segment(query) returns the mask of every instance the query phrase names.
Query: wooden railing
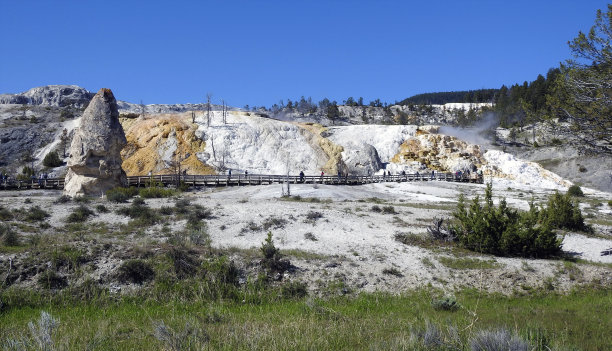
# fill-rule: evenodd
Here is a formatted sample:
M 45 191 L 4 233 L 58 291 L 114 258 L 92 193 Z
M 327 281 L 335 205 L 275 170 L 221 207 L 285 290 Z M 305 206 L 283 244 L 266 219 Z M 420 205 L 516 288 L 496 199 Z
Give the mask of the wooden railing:
M 301 183 L 308 184 L 353 185 L 358 185 L 383 182 L 443 181 L 454 182 L 460 182 L 483 183 L 483 177 L 476 174 L 466 175 L 460 175 L 449 173 L 421 174 L 420 173 L 409 174 L 361 176 L 346 175 L 334 176 L 326 175 L 322 176 L 276 175 L 254 174 L 247 175 L 241 174 L 235 175 L 175 175 L 128 176 L 128 186 L 143 187 L 157 184 L 165 186 L 182 184 L 195 187 L 261 185 L 290 182 L 292 185 Z M 33 179 L 28 181 L 18 180 L 0 180 L 0 189 L 4 190 L 35 189 L 64 189 L 64 178 L 51 178 L 49 179 Z

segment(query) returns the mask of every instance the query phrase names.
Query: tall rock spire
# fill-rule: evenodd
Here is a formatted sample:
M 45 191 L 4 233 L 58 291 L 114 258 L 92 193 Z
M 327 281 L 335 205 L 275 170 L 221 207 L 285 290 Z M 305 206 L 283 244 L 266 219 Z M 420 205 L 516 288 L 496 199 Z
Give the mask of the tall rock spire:
M 67 165 L 69 170 L 66 176 L 66 182 L 63 193 L 72 197 L 85 195 L 96 196 L 101 196 L 108 190 L 118 186 L 125 186 L 127 182 L 126 174 L 121 167 L 122 161 L 120 152 L 127 142 L 123 129 L 118 119 L 119 114 L 116 101 L 111 90 L 103 87 L 93 98 L 84 112 L 80 126 L 75 132 L 70 149 L 70 158 Z

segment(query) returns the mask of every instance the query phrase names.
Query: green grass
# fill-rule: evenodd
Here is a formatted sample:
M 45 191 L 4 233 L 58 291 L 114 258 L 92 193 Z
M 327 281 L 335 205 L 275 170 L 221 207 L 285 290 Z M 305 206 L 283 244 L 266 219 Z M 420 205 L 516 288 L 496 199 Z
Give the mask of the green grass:
M 533 350 L 608 350 L 612 348 L 609 332 L 612 328 L 612 298 L 609 290 L 600 291 L 592 290 L 582 291 L 563 296 L 553 294 L 524 297 L 506 297 L 495 295 L 481 295 L 474 291 L 465 291 L 454 294 L 461 308 L 456 311 L 436 310 L 431 303 L 438 293 L 425 290 L 420 290 L 397 296 L 382 294 L 363 294 L 354 298 L 344 297 L 325 300 L 290 300 L 257 304 L 234 302 L 197 302 L 169 300 L 157 303 L 132 301 L 128 298 L 100 305 L 93 303 L 79 303 L 62 307 L 50 305 L 12 309 L 0 315 L 0 337 L 4 340 L 28 334 L 27 322 L 38 319 L 42 309 L 61 321 L 55 338 L 58 349 L 82 350 L 160 350 L 165 348 L 153 335 L 154 324 L 162 321 L 173 330 L 184 330 L 186 322 L 208 336 L 208 341 L 200 339 L 200 346 L 223 350 L 371 350 L 404 349 L 425 349 L 411 342 L 411 337 L 430 323 L 445 331 L 448 325 L 456 327 L 463 345 L 479 330 L 503 327 L 540 346 Z

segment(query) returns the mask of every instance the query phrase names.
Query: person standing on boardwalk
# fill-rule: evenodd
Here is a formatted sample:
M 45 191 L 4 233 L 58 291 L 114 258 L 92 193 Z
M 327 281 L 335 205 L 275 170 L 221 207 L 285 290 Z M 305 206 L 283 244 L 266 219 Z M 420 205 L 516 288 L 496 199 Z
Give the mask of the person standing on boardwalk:
M 302 171 L 300 171 L 299 176 L 300 182 L 303 183 L 304 181 L 304 172 Z

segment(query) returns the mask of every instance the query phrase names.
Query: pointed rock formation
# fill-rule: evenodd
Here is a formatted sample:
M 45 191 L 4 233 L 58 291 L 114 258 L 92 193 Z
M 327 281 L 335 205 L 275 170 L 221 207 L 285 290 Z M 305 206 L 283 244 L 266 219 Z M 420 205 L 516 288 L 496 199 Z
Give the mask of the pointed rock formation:
M 116 101 L 111 90 L 103 87 L 93 98 L 84 112 L 80 126 L 75 132 L 70 149 L 70 158 L 67 165 L 68 169 L 64 190 L 64 194 L 74 197 L 83 195 L 100 196 L 108 190 L 118 186 L 125 186 L 127 182 L 126 174 L 121 167 L 122 161 L 120 153 L 127 142 L 123 129 L 118 118 L 119 114 Z

